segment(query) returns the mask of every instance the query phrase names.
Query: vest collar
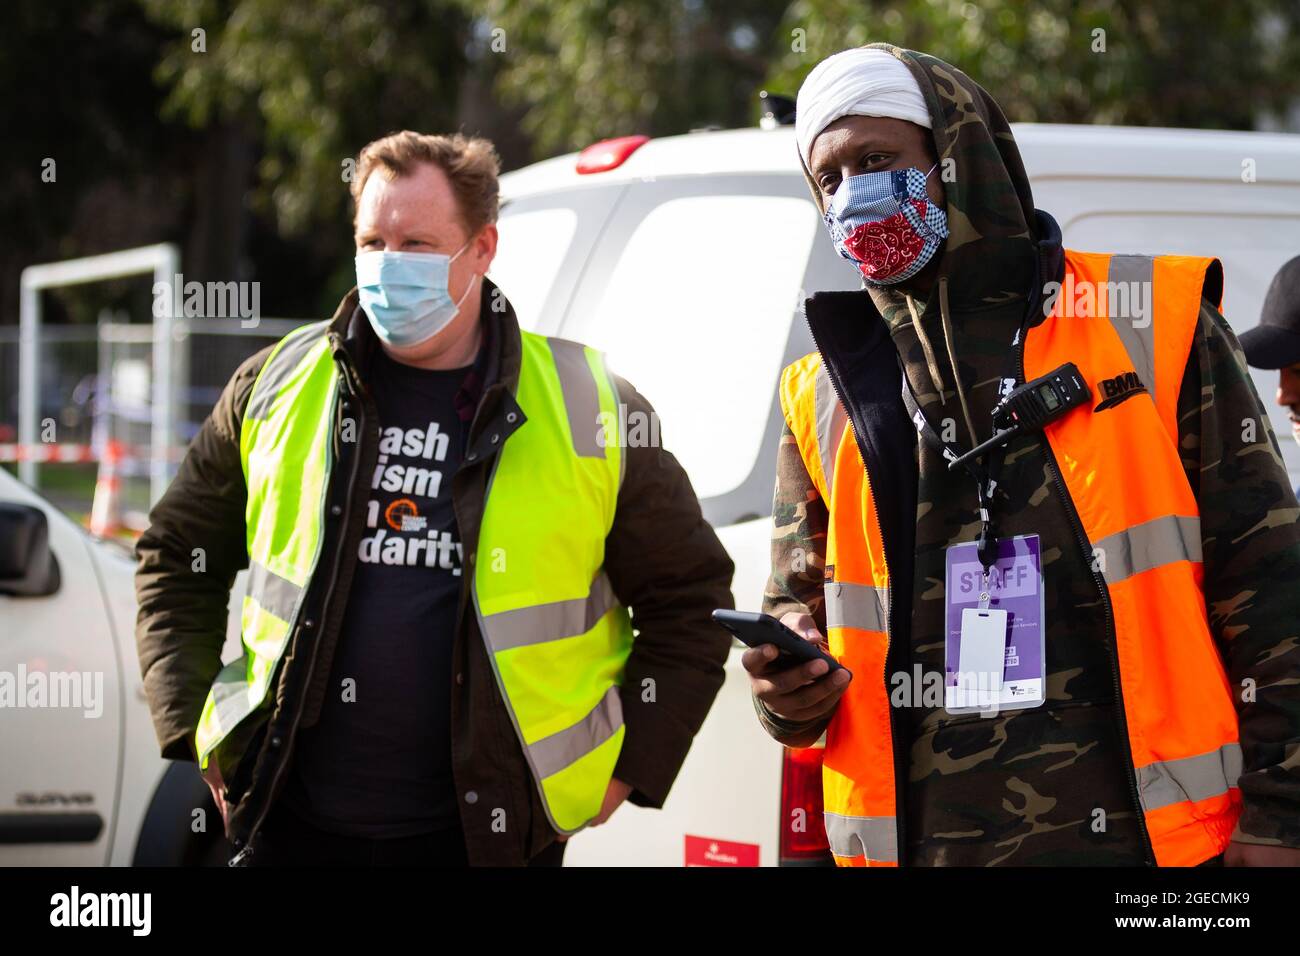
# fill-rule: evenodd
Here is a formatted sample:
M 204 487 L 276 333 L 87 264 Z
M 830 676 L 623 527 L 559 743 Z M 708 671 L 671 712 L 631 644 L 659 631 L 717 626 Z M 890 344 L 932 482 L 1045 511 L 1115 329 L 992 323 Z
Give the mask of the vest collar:
M 1035 244 L 1035 252 L 1038 262 L 1039 289 L 1035 290 L 1040 302 L 1045 295 L 1044 286 L 1050 282 L 1062 282 L 1065 272 L 1065 253 L 1060 226 L 1050 214 L 1042 210 L 1035 210 L 1035 229 L 1037 237 Z M 1046 317 L 1040 307 L 1033 311 L 1028 324 L 1031 328 L 1042 323 Z
M 517 392 L 522 360 L 522 341 L 518 321 L 512 305 L 496 285 L 484 276 L 481 294 L 480 321 L 483 325 L 483 342 L 469 377 L 472 381 L 472 400 L 475 406 L 467 456 L 472 461 L 490 456 L 507 436 L 523 424 L 526 418 L 514 397 Z M 354 286 L 339 304 L 329 324 L 327 332 L 335 356 L 341 354 L 360 382 L 374 350 L 382 347 L 362 309 Z

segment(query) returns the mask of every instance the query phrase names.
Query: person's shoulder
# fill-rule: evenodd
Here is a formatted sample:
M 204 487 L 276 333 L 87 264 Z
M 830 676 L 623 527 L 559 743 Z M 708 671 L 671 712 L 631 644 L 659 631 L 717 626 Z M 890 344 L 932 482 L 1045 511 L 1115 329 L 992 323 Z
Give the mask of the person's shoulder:
M 1223 266 L 1220 257 L 1154 252 L 1131 253 L 1082 250 L 1066 247 L 1063 251 L 1067 263 L 1071 264 L 1076 272 L 1083 271 L 1089 278 L 1097 281 L 1118 282 L 1149 281 L 1174 277 L 1190 286 L 1199 279 L 1203 296 L 1215 303 L 1221 298 L 1223 279 Z
M 654 411 L 652 404 L 629 380 L 611 371 L 610 376 L 616 391 L 617 403 L 623 406 L 630 412 L 640 411 L 650 413 Z
M 240 408 L 245 404 L 256 379 L 279 344 L 277 342 L 266 346 L 246 358 L 237 368 L 231 378 L 229 388 L 232 392 L 237 394 L 241 400 L 237 403 Z
M 213 412 L 213 419 L 222 430 L 232 436 L 237 436 L 257 377 L 278 345 L 279 340 L 260 349 L 242 361 L 230 378 Z
M 821 353 L 814 349 L 785 366 L 784 372 L 797 371 L 804 374 L 815 374 L 821 368 L 822 360 Z
M 256 378 L 279 343 L 278 341 L 260 349 L 242 361 L 232 376 L 232 381 L 239 381 L 248 380 L 251 385 L 251 380 Z
M 806 354 L 788 365 L 782 370 L 779 380 L 779 388 L 783 402 L 788 405 L 801 395 L 816 395 L 816 381 L 822 372 L 822 356 L 815 350 Z
M 249 356 L 239 365 L 231 379 L 231 384 L 237 388 L 251 390 L 253 383 L 274 353 L 293 347 L 295 343 L 300 343 L 302 348 L 294 353 L 300 356 L 302 349 L 310 349 L 312 342 L 317 341 L 329 330 L 329 321 L 310 323 L 292 330 L 283 336 Z
M 1246 365 L 1244 353 L 1236 334 L 1227 319 L 1215 304 L 1204 297 L 1200 304 L 1195 333 L 1196 338 L 1212 350 L 1221 350 L 1239 357 L 1240 363 L 1244 369 Z

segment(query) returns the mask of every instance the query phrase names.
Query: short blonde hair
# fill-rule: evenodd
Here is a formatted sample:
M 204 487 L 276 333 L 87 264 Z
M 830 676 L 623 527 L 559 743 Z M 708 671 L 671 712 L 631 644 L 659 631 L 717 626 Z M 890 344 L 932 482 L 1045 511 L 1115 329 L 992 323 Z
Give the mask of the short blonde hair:
M 362 191 L 370 175 L 377 170 L 389 180 L 410 174 L 417 163 L 428 163 L 442 170 L 449 180 L 465 227 L 472 235 L 485 225 L 496 222 L 498 213 L 500 160 L 493 144 L 487 139 L 456 134 L 446 135 L 421 134 L 405 130 L 372 141 L 359 152 L 351 185 L 354 206 L 359 204 Z

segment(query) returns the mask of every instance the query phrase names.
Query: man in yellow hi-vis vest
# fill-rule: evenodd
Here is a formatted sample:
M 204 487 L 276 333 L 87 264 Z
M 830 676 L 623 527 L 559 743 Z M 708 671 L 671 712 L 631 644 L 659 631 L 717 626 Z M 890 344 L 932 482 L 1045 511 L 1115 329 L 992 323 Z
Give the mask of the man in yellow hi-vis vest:
M 196 759 L 222 814 L 237 864 L 558 865 L 568 835 L 605 821 L 623 800 L 660 806 L 721 683 L 728 640 L 708 619 L 711 608 L 730 605 L 731 562 L 703 516 L 688 479 L 672 455 L 622 429 L 654 410 L 589 347 L 521 331 L 507 300 L 485 277 L 497 249 L 498 161 L 492 144 L 480 139 L 401 132 L 372 143 L 359 154 L 354 181 L 357 283 L 330 320 L 300 328 L 240 367 L 194 442 L 138 545 L 138 641 L 145 686 L 164 757 Z M 235 573 L 248 567 L 241 618 L 243 656 L 221 666 L 227 603 Z

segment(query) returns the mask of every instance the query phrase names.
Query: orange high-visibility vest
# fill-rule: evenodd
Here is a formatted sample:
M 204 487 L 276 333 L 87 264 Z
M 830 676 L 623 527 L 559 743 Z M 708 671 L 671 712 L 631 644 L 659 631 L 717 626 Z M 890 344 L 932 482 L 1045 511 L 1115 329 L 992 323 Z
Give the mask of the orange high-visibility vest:
M 1241 799 L 1236 783 L 1243 767 L 1233 695 L 1209 626 L 1202 588 L 1199 509 L 1180 462 L 1177 445 L 1176 401 L 1198 321 L 1203 291 L 1217 301 L 1222 282 L 1205 283 L 1215 259 L 1177 256 L 1114 256 L 1066 251 L 1066 276 L 1049 317 L 1025 333 L 1025 381 L 1073 361 L 1093 390 L 1093 400 L 1048 425 L 1045 434 L 1066 492 L 1088 538 L 1090 564 L 1103 581 L 1113 622 L 1126 727 L 1145 824 L 1158 865 L 1194 865 L 1225 850 L 1240 813 Z M 786 368 L 779 387 L 782 406 L 810 476 L 829 509 L 826 563 L 834 577 L 824 585 L 827 635 L 831 653 L 855 674 L 827 729 L 823 777 L 826 827 L 833 854 L 841 866 L 896 866 L 899 859 L 887 665 L 889 583 L 877 510 L 890 502 L 876 502 L 851 426 L 816 352 Z M 1135 389 L 1133 374 L 1145 389 L 1099 411 L 1096 406 Z

